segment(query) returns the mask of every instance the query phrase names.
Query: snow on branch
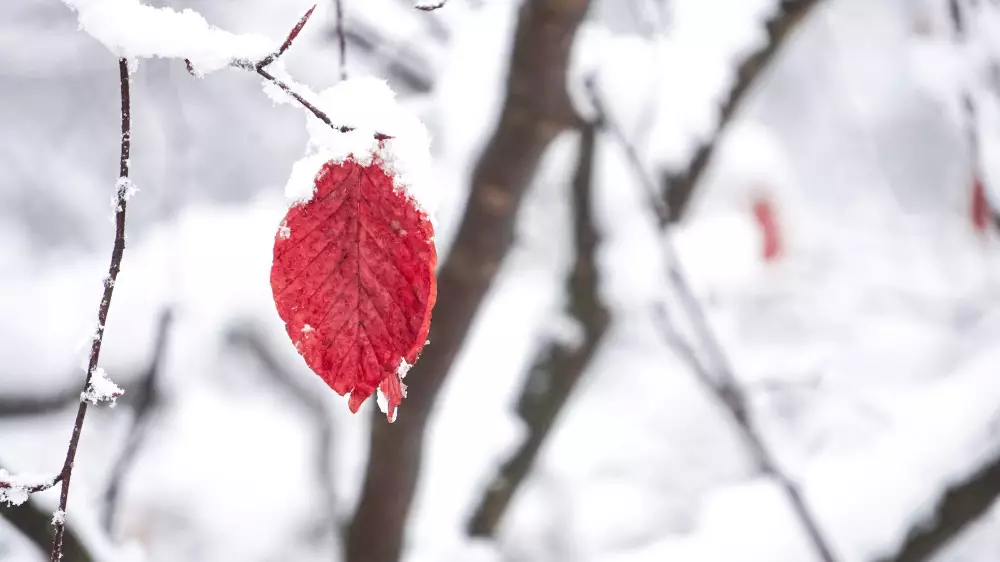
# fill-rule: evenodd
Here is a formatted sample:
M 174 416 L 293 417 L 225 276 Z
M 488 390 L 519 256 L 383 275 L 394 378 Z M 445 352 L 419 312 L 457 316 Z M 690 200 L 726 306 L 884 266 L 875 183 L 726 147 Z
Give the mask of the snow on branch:
M 207 73 L 227 67 L 234 60 L 261 60 L 269 55 L 273 42 L 265 36 L 253 34 L 235 34 L 211 25 L 202 15 L 190 9 L 179 11 L 148 6 L 137 0 L 62 0 L 77 13 L 80 28 L 103 44 L 116 55 L 123 58 L 175 58 L 188 60 L 198 73 Z
M 764 46 L 745 59 L 736 70 L 737 78 L 720 109 L 719 125 L 709 138 L 700 145 L 689 165 L 681 171 L 668 171 L 662 175 L 661 188 L 662 196 L 666 204 L 666 220 L 671 223 L 680 220 L 697 186 L 713 159 L 717 147 L 729 125 L 735 118 L 759 79 L 763 75 L 789 38 L 810 13 L 820 4 L 822 0 L 781 0 L 777 13 L 765 23 L 768 39 Z
M 708 322 L 703 309 L 694 294 L 669 235 L 661 237 L 667 265 L 667 275 L 671 290 L 678 297 L 687 320 L 694 329 L 695 345 L 686 341 L 671 318 L 665 304 L 659 301 L 654 310 L 662 336 L 688 363 L 699 382 L 714 396 L 737 427 L 760 472 L 773 480 L 785 495 L 817 555 L 825 562 L 836 562 L 833 550 L 794 480 L 782 470 L 752 420 L 746 395 L 737 380 L 726 353 Z M 586 90 L 597 115 L 598 121 L 624 149 L 633 172 L 642 185 L 649 204 L 664 228 L 669 228 L 669 207 L 655 196 L 656 186 L 645 170 L 636 149 L 608 114 L 593 77 L 585 79 Z M 704 351 L 705 357 L 699 357 L 696 348 Z
M 118 397 L 124 393 L 123 389 L 113 382 L 108 376 L 103 368 L 97 367 L 94 372 L 92 379 L 87 387 L 81 394 L 81 400 L 89 403 L 96 406 L 102 402 L 110 402 L 113 407 Z

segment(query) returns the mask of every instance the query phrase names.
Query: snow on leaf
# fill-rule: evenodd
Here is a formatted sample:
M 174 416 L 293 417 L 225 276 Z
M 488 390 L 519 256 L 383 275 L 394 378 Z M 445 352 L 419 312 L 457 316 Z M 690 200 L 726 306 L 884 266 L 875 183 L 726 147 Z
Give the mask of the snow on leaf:
M 105 401 L 110 401 L 113 405 L 118 397 L 124 393 L 123 389 L 113 382 L 107 375 L 103 368 L 99 367 L 95 369 L 91 382 L 86 389 L 81 395 L 81 399 L 95 405 Z
M 405 394 L 400 373 L 415 362 L 427 338 L 431 313 L 436 297 L 436 254 L 432 227 L 428 217 L 385 169 L 381 148 L 360 161 L 352 157 L 326 162 L 315 176 L 313 198 L 290 207 L 275 238 L 271 283 L 277 310 L 294 345 L 310 367 L 338 394 L 349 397 L 349 407 L 354 413 L 377 388 L 385 395 L 384 409 L 391 423 Z

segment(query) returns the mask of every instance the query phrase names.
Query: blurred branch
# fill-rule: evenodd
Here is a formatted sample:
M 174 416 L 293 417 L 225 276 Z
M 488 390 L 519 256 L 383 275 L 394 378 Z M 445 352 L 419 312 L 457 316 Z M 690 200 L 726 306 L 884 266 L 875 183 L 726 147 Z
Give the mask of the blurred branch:
M 1000 456 L 993 459 L 967 480 L 949 488 L 944 494 L 938 505 L 930 525 L 918 524 L 911 529 L 904 544 L 895 556 L 884 559 L 880 562 L 923 562 L 932 560 L 946 546 L 971 524 L 985 515 L 1000 495 Z
M 441 8 L 445 6 L 448 0 L 438 0 L 437 2 L 429 3 L 423 3 L 418 0 L 414 7 L 419 10 L 428 12 L 436 10 Z
M 719 125 L 711 137 L 700 145 L 687 168 L 680 172 L 666 172 L 662 180 L 662 194 L 668 210 L 666 218 L 667 222 L 676 222 L 682 217 L 701 178 L 711 163 L 718 145 L 724 133 L 737 114 L 753 88 L 792 33 L 811 11 L 820 4 L 820 0 L 782 0 L 776 14 L 766 22 L 768 41 L 762 48 L 751 55 L 737 68 L 737 79 L 720 109 Z
M 302 379 L 289 370 L 268 344 L 266 339 L 258 330 L 249 327 L 233 328 L 228 335 L 229 342 L 248 351 L 267 373 L 299 403 L 313 420 L 313 424 L 317 431 L 315 453 L 315 469 L 323 500 L 323 507 L 327 510 L 326 517 L 330 524 L 325 526 L 323 532 L 337 532 L 339 528 L 335 508 L 337 500 L 332 478 L 333 474 L 332 452 L 334 431 L 333 420 L 329 414 L 327 404 L 320 395 L 302 384 Z
M 634 174 L 644 187 L 650 205 L 661 223 L 667 230 L 661 237 L 667 268 L 667 275 L 671 290 L 679 300 L 685 316 L 694 331 L 694 339 L 707 357 L 700 360 L 695 347 L 686 341 L 673 321 L 664 302 L 657 302 L 654 311 L 660 331 L 667 344 L 675 347 L 683 360 L 687 361 L 695 376 L 717 400 L 741 434 L 760 472 L 774 480 L 783 490 L 816 552 L 824 562 L 832 562 L 836 560 L 829 545 L 794 481 L 782 471 L 751 419 L 747 397 L 739 383 L 722 346 L 710 325 L 685 275 L 669 232 L 669 208 L 654 196 L 655 184 L 646 172 L 635 148 L 607 113 L 605 105 L 592 78 L 586 81 L 586 88 L 599 119 L 621 145 Z
M 982 182 L 985 174 L 982 168 L 981 157 L 981 143 L 978 119 L 978 109 L 973 92 L 966 86 L 961 91 L 961 100 L 965 115 L 965 124 L 968 147 L 972 163 L 974 182 Z M 949 13 L 955 42 L 960 46 L 967 44 L 970 40 L 965 10 L 959 0 L 949 0 Z M 985 192 L 979 193 L 974 192 L 973 197 L 982 197 L 990 219 L 995 227 L 1000 228 L 1000 212 L 989 198 L 985 196 Z M 982 190 L 983 186 L 979 183 L 974 189 Z M 973 213 L 973 221 L 977 220 L 975 207 Z
M 610 323 L 610 315 L 598 292 L 599 272 L 595 254 L 600 239 L 594 223 L 593 210 L 592 183 L 597 124 L 587 123 L 581 126 L 579 158 L 573 180 L 572 205 L 575 260 L 566 282 L 569 300 L 567 313 L 582 330 L 582 342 L 549 341 L 536 356 L 520 395 L 517 411 L 527 428 L 527 438 L 493 478 L 468 524 L 468 534 L 474 537 L 494 537 L 498 525 L 506 512 L 512 498 L 526 477 L 560 413 L 593 357 Z
M 428 63 L 418 50 L 418 46 L 406 42 L 402 42 L 386 49 L 386 45 L 392 45 L 395 41 L 379 30 L 360 21 L 354 20 L 351 26 L 345 30 L 346 39 L 356 46 L 370 53 L 384 67 L 384 71 L 391 77 L 397 78 L 402 84 L 419 93 L 426 93 L 432 89 L 433 81 Z
M 60 411 L 79 401 L 80 393 L 78 388 L 59 391 L 54 395 L 39 397 L 13 397 L 9 396 L 0 398 L 0 418 L 4 418 L 50 414 Z
M 520 6 L 506 93 L 498 125 L 484 149 L 472 175 L 470 197 L 452 249 L 439 270 L 438 293 L 449 296 L 437 303 L 427 348 L 409 376 L 421 383 L 409 386 L 404 423 L 373 423 L 369 459 L 360 500 L 347 537 L 346 562 L 395 562 L 400 558 L 407 519 L 422 461 L 425 429 L 437 396 L 481 304 L 514 240 L 515 220 L 525 192 L 547 145 L 561 132 L 578 124 L 570 103 L 565 82 L 567 64 L 575 33 L 589 6 L 588 0 L 526 0 Z
M 344 14 L 342 0 L 334 0 L 336 9 L 336 18 L 335 29 L 338 40 L 339 58 L 339 64 L 340 80 L 347 80 L 346 63 L 346 39 L 344 27 Z
M 165 359 L 168 336 L 173 317 L 170 309 L 163 311 L 159 316 L 152 357 L 144 376 L 140 378 L 140 385 L 129 393 L 132 397 L 133 423 L 125 444 L 111 471 L 105 493 L 104 519 L 103 524 L 110 537 L 114 535 L 119 508 L 119 499 L 121 487 L 136 458 L 145 438 L 152 419 L 161 406 L 161 399 L 158 389 L 160 374 Z
M 42 509 L 33 502 L 29 501 L 19 506 L 10 506 L 0 503 L 0 514 L 15 528 L 43 552 L 49 548 L 52 537 L 52 513 Z M 69 525 L 65 532 L 64 544 L 62 552 L 62 562 L 94 562 L 95 558 L 89 552 L 73 526 Z

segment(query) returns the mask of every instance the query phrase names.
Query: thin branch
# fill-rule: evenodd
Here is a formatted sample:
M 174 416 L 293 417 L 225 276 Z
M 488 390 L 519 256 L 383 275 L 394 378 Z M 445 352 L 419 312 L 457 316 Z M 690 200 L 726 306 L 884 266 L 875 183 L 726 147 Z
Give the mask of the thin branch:
M 594 164 L 597 123 L 586 123 L 581 127 L 580 148 L 577 166 L 574 176 L 572 199 L 575 260 L 566 281 L 569 300 L 567 312 L 582 329 L 582 341 L 567 343 L 550 340 L 536 356 L 520 395 L 517 411 L 527 427 L 527 437 L 514 454 L 504 464 L 487 487 L 467 527 L 469 535 L 475 537 L 493 537 L 512 499 L 530 471 L 557 418 L 596 352 L 610 322 L 610 313 L 600 297 L 598 288 L 599 274 L 596 252 L 600 240 L 593 216 L 592 178 Z
M 230 63 L 231 67 L 255 72 L 266 80 L 279 88 L 319 119 L 332 128 L 341 132 L 354 131 L 352 127 L 334 124 L 327 114 L 306 99 L 289 85 L 276 77 L 266 69 L 281 57 L 288 49 L 311 17 L 316 6 L 306 12 L 289 33 L 280 48 L 260 61 L 255 62 L 246 60 L 234 60 Z M 193 75 L 197 75 L 190 60 L 185 59 L 188 72 Z M 377 132 L 373 136 L 378 140 L 386 140 L 393 137 Z
M 313 14 L 317 6 L 315 3 L 300 19 L 289 33 L 279 49 L 264 59 L 258 62 L 256 66 L 268 66 L 284 54 L 292 44 Z M 337 0 L 339 6 L 339 0 Z
M 139 386 L 130 392 L 132 396 L 133 419 L 132 426 L 123 448 L 112 468 L 104 496 L 104 526 L 109 535 L 113 535 L 119 510 L 119 499 L 122 485 L 135 460 L 145 438 L 153 416 L 159 408 L 161 400 L 158 389 L 160 374 L 166 354 L 168 336 L 173 316 L 169 309 L 163 311 L 159 316 L 152 357 Z
M 344 13 L 342 0 L 335 0 L 336 14 L 336 34 L 338 38 L 339 56 L 339 62 L 340 80 L 347 80 L 346 61 L 346 38 L 344 26 Z
M 413 6 L 418 10 L 428 12 L 433 11 L 439 9 L 443 7 L 447 4 L 447 0 L 440 0 L 434 3 L 428 4 L 423 4 L 419 2 Z
M 120 93 L 121 97 L 121 145 L 119 165 L 119 178 L 116 184 L 116 230 L 108 276 L 105 280 L 103 294 L 98 313 L 98 323 L 90 353 L 85 388 L 89 388 L 98 364 L 108 314 L 115 284 L 121 265 L 125 244 L 125 227 L 127 196 L 129 185 L 129 169 L 131 124 L 130 81 L 127 59 L 119 58 Z M 72 472 L 85 417 L 88 409 L 88 401 L 81 399 L 61 476 L 61 487 L 58 512 L 63 516 L 54 519 L 55 531 L 52 546 L 50 562 L 61 562 L 66 527 L 65 518 L 68 502 Z
M 588 0 L 525 0 L 519 7 L 513 49 L 508 68 L 508 79 L 500 118 L 472 173 L 468 202 L 451 250 L 439 269 L 438 294 L 449 296 L 436 304 L 428 345 L 408 376 L 421 383 L 410 385 L 400 424 L 373 423 L 368 462 L 357 510 L 347 533 L 346 562 L 398 562 L 403 547 L 407 520 L 422 464 L 425 432 L 439 392 L 506 255 L 513 245 L 517 214 L 526 191 L 546 148 L 558 134 L 578 125 L 566 88 L 565 77 L 573 38 L 588 9 Z
M 708 357 L 708 364 L 698 359 L 693 347 L 683 342 L 679 349 L 682 358 L 689 362 L 696 377 L 721 405 L 740 432 L 759 470 L 779 484 L 804 528 L 813 547 L 824 562 L 835 562 L 833 552 L 794 481 L 782 471 L 773 455 L 766 446 L 750 415 L 748 400 L 736 377 L 722 346 L 708 322 L 703 309 L 694 294 L 683 270 L 669 232 L 661 237 L 666 259 L 668 281 L 694 331 L 694 337 Z M 643 186 L 649 197 L 650 204 L 663 225 L 669 229 L 668 208 L 654 195 L 655 184 L 646 172 L 635 148 L 624 135 L 622 131 L 606 112 L 604 103 L 596 88 L 594 81 L 590 79 L 586 83 L 587 91 L 599 117 L 624 150 L 633 173 Z M 655 309 L 663 337 L 670 344 L 675 345 L 684 341 L 670 320 L 669 313 L 664 303 L 659 302 Z
M 724 132 L 737 114 L 753 88 L 792 33 L 811 11 L 820 4 L 821 0 L 782 0 L 777 14 L 766 23 L 768 41 L 762 48 L 747 58 L 737 69 L 737 79 L 720 109 L 719 126 L 711 137 L 700 146 L 686 169 L 679 173 L 665 173 L 662 182 L 662 195 L 668 210 L 668 222 L 676 222 L 682 217 L 698 183 L 712 161 L 717 146 Z
M 16 489 L 23 490 L 30 494 L 44 491 L 52 488 L 62 481 L 65 472 L 61 471 L 56 475 L 39 483 L 28 485 L 14 481 L 0 481 L 0 489 Z

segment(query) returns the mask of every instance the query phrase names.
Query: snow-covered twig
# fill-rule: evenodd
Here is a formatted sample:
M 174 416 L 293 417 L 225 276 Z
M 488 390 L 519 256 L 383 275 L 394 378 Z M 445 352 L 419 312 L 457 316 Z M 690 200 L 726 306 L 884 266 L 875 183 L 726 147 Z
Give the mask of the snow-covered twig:
M 121 101 L 121 126 L 119 172 L 119 179 L 116 183 L 116 210 L 115 215 L 116 231 L 108 274 L 104 283 L 104 289 L 98 312 L 98 320 L 89 355 L 86 378 L 63 466 L 58 474 L 43 482 L 26 485 L 13 478 L 0 478 L 0 489 L 5 489 L 4 496 L 9 497 L 13 490 L 24 496 L 49 489 L 60 483 L 59 512 L 66 513 L 72 472 L 89 403 L 85 397 L 94 392 L 93 383 L 98 370 L 98 363 L 104 335 L 106 321 L 117 276 L 120 270 L 125 244 L 126 182 L 121 180 L 129 178 L 129 162 L 131 143 L 130 89 L 128 64 L 126 58 L 119 58 L 119 70 Z M 57 562 L 61 561 L 66 529 L 65 517 L 53 521 L 54 531 L 50 561 Z
M 668 172 L 663 175 L 661 188 L 667 211 L 665 221 L 675 222 L 681 218 L 704 172 L 708 169 L 723 134 L 736 115 L 756 83 L 789 37 L 810 12 L 820 4 L 820 0 L 781 0 L 777 13 L 765 24 L 769 39 L 764 46 L 746 59 L 737 69 L 737 79 L 720 109 L 719 125 L 711 137 L 701 144 L 686 169 L 679 172 Z
M 111 260 L 98 313 L 98 324 L 90 351 L 85 388 L 89 389 L 97 369 L 104 335 L 106 321 L 116 280 L 120 269 L 125 246 L 126 192 L 122 186 L 123 182 L 118 181 L 115 219 L 116 228 Z M 119 58 L 119 71 L 121 102 L 121 124 L 119 178 L 128 178 L 131 146 L 131 120 L 130 81 L 128 65 L 126 58 Z M 60 474 L 61 484 L 59 511 L 66 513 L 72 472 L 85 417 L 88 409 L 88 401 L 81 400 L 68 448 L 63 468 Z M 55 530 L 52 545 L 50 562 L 61 562 L 66 526 L 64 517 L 54 522 Z
M 551 340 L 536 355 L 518 401 L 517 412 L 526 425 L 527 436 L 516 452 L 505 462 L 486 489 L 468 524 L 468 535 L 475 537 L 494 537 L 498 525 L 506 512 L 511 500 L 531 469 L 556 420 L 595 354 L 611 321 L 610 313 L 599 295 L 599 270 L 596 257 L 599 236 L 593 217 L 592 176 L 594 164 L 597 124 L 588 122 L 581 127 L 580 148 L 572 191 L 573 237 L 576 257 L 565 282 L 569 299 L 567 313 L 582 329 L 582 341 L 571 344 Z
M 739 430 L 759 470 L 776 481 L 784 491 L 818 555 L 825 562 L 836 562 L 833 552 L 792 477 L 783 472 L 751 419 L 747 397 L 737 380 L 726 353 L 708 322 L 703 309 L 694 294 L 681 265 L 669 232 L 665 232 L 662 241 L 670 287 L 680 301 L 685 316 L 692 326 L 697 347 L 686 342 L 671 320 L 665 303 L 657 302 L 654 310 L 660 325 L 662 335 L 668 344 L 676 347 L 683 359 L 687 361 L 698 379 L 723 407 Z M 670 211 L 664 202 L 655 196 L 655 184 L 647 173 L 635 148 L 606 111 L 594 79 L 590 77 L 584 83 L 599 120 L 625 151 L 630 166 L 646 193 L 651 207 L 664 227 L 669 228 Z M 708 361 L 699 358 L 696 349 L 703 349 Z
M 309 20 L 315 9 L 315 5 L 306 12 L 289 33 L 280 48 L 268 56 L 257 62 L 242 60 L 234 60 L 229 65 L 235 68 L 253 71 L 282 90 L 324 123 L 332 128 L 341 132 L 353 131 L 352 127 L 335 124 L 326 113 L 307 100 L 304 96 L 297 92 L 286 82 L 276 77 L 267 68 L 281 57 L 287 50 Z M 375 138 L 379 140 L 385 140 L 392 137 L 381 133 L 375 133 Z M 195 70 L 190 61 L 186 61 L 189 73 L 195 74 Z
M 152 418 L 160 406 L 160 400 L 158 389 L 160 374 L 166 352 L 168 336 L 173 316 L 169 309 L 163 311 L 159 316 L 152 357 L 139 386 L 131 391 L 133 415 L 132 426 L 123 448 L 112 468 L 105 491 L 104 526 L 109 535 L 113 535 L 118 510 L 119 496 L 122 485 L 135 459 L 145 437 Z
M 255 64 L 257 66 L 268 66 L 285 53 L 292 44 L 313 14 L 317 6 L 314 4 L 300 19 L 286 37 L 279 49 L 262 60 Z

